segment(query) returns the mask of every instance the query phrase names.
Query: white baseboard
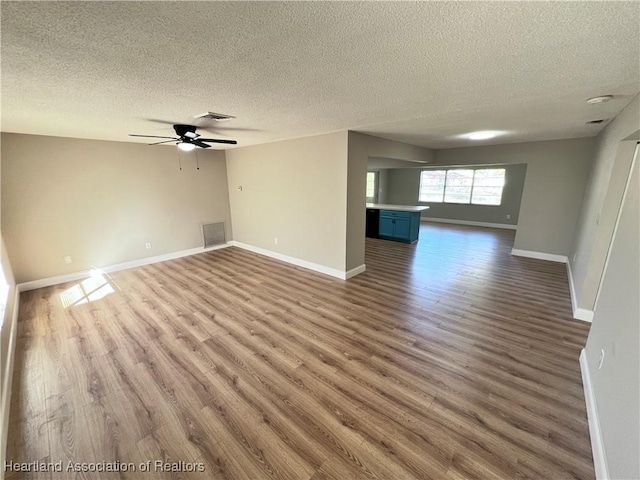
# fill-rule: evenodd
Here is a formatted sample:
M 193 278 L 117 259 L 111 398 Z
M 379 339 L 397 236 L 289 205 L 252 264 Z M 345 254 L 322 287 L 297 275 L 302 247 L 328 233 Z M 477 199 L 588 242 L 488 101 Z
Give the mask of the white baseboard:
M 365 271 L 366 267 L 362 265 L 351 270 L 345 271 L 328 267 L 322 265 L 275 252 L 262 248 L 236 241 L 230 242 L 234 246 L 262 255 L 279 260 L 314 271 L 340 279 L 345 280 Z
M 345 277 L 346 280 L 366 271 L 366 266 L 367 265 L 363 264 L 350 270 L 346 272 Z
M 571 265 L 569 261 L 567 261 L 566 264 L 569 284 L 570 290 L 570 295 L 572 307 L 572 311 L 575 312 L 577 308 L 577 298 L 574 285 L 571 267 Z
M 591 323 L 593 322 L 594 312 L 590 310 L 580 308 L 576 308 L 573 312 L 574 319 L 585 321 Z
M 504 229 L 517 230 L 517 225 L 483 222 L 471 221 L 452 219 L 448 219 L 438 218 L 426 216 L 427 217 L 421 217 L 421 222 L 426 222 L 443 223 L 464 225 L 473 226 L 478 226 L 483 227 Z
M 84 279 L 90 277 L 92 270 L 99 270 L 106 273 L 129 269 L 137 267 L 202 253 L 231 246 L 235 246 L 263 255 L 283 261 L 344 280 L 348 279 L 365 271 L 366 267 L 364 264 L 346 272 L 274 252 L 235 241 L 230 241 L 225 244 L 205 249 L 201 247 L 150 257 L 135 260 L 118 264 L 99 267 L 92 269 L 21 283 L 17 285 L 17 290 L 21 292 Z
M 3 363 L 2 368 L 4 369 L 2 390 L 0 402 L 1 421 L 0 432 L 1 437 L 0 448 L 0 465 L 5 465 L 7 444 L 9 423 L 9 415 L 11 392 L 13 376 L 16 342 L 20 292 L 16 287 L 13 300 L 14 301 L 13 310 L 9 325 L 4 328 L 9 327 L 9 340 L 6 355 L 6 364 L 2 358 Z M 4 479 L 4 467 L 0 473 L 0 477 Z
M 563 263 L 567 265 L 568 278 L 573 318 L 581 321 L 592 322 L 594 314 L 594 312 L 589 310 L 577 307 L 577 299 L 570 265 L 567 256 L 531 251 L 515 249 L 512 249 L 512 255 Z
M 567 257 L 563 255 L 552 254 L 541 252 L 532 251 L 516 249 L 514 248 L 511 253 L 511 255 L 544 260 L 555 262 L 563 263 L 567 263 Z
M 87 278 L 91 275 L 91 271 L 96 269 L 106 273 L 124 270 L 146 265 L 162 262 L 187 256 L 198 254 L 231 246 L 231 241 L 225 244 L 207 248 L 200 247 L 156 256 L 148 257 L 118 264 L 99 267 L 95 267 L 94 269 L 71 273 L 18 284 L 19 291 L 26 291 L 50 286 L 79 280 Z
M 577 298 L 574 285 L 571 267 L 570 262 L 566 262 L 570 290 L 570 294 L 572 307 L 573 317 L 576 319 L 588 322 L 593 322 L 594 311 L 589 310 L 577 307 Z
M 593 391 L 588 364 L 585 351 L 583 348 L 580 355 L 580 363 L 588 420 L 595 474 L 597 480 L 609 480 L 609 475 L 604 445 L 601 432 L 595 395 Z

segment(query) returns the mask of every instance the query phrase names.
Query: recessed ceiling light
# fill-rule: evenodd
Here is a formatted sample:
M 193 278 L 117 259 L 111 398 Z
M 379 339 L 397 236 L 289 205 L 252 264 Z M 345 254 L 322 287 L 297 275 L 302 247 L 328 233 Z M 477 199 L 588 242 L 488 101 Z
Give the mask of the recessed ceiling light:
M 587 101 L 588 104 L 594 104 L 605 103 L 611 100 L 614 97 L 611 95 L 606 95 L 602 96 L 598 96 L 590 98 Z
M 184 143 L 184 142 L 178 144 L 178 148 L 183 151 L 185 151 L 185 152 L 194 150 L 197 147 L 193 144 L 189 143 Z
M 463 138 L 467 138 L 473 140 L 484 140 L 493 138 L 504 133 L 500 131 L 477 131 L 466 134 L 462 135 Z

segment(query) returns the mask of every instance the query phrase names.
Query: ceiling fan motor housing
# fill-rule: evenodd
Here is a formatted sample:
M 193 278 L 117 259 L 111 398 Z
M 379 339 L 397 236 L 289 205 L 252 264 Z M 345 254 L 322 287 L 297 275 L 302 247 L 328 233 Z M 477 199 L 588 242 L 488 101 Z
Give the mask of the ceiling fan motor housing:
M 196 128 L 195 126 L 181 124 L 177 124 L 173 126 L 176 133 L 179 137 L 185 137 L 187 133 L 190 133 L 195 134 Z M 195 136 L 188 136 L 188 138 L 195 138 Z

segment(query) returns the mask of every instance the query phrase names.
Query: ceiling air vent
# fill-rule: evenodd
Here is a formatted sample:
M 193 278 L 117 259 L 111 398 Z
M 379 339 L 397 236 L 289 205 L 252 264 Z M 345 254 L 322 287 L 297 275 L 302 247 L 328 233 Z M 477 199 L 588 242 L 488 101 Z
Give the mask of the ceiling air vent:
M 219 121 L 223 121 L 230 120 L 236 118 L 236 117 L 229 115 L 211 112 L 205 112 L 205 113 L 198 115 L 193 118 L 198 119 L 202 119 Z
M 225 232 L 225 222 L 216 222 L 218 223 L 203 224 L 202 227 L 204 248 L 206 248 L 226 243 Z
M 587 121 L 586 123 L 587 125 L 594 124 L 600 124 L 606 121 L 606 119 L 597 119 L 599 120 L 595 120 Z

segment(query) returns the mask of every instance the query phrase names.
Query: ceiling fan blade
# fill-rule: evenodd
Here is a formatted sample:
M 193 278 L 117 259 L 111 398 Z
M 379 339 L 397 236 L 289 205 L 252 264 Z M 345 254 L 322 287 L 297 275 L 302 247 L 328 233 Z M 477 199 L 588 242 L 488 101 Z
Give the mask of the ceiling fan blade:
M 191 120 L 191 125 L 196 126 L 198 130 L 203 130 L 215 134 L 219 131 L 236 131 L 259 132 L 264 130 L 258 129 L 237 127 L 237 128 L 226 126 L 211 124 L 212 122 L 216 123 L 215 121 L 198 119 Z M 148 121 L 172 126 L 178 124 L 183 124 L 183 122 L 169 121 L 158 119 L 148 118 L 144 118 L 144 120 Z
M 166 143 L 170 143 L 178 141 L 178 139 L 172 139 L 170 140 L 166 140 L 153 143 L 147 145 L 157 145 Z
M 209 125 L 205 126 L 198 126 L 198 130 L 207 131 L 216 135 L 218 131 L 238 131 L 257 132 L 264 130 L 258 129 L 248 128 L 236 127 L 238 128 L 230 127 L 226 127 L 222 126 L 220 127 L 213 125 Z
M 156 123 L 158 123 L 170 125 L 179 124 L 183 123 L 184 122 L 167 121 L 159 119 L 144 118 L 144 120 Z
M 209 120 L 195 119 L 191 121 L 191 125 L 195 126 L 199 130 L 203 130 L 206 132 L 212 133 L 216 135 L 220 132 L 262 132 L 263 130 L 256 128 L 228 127 L 221 125 L 211 125 L 211 122 L 216 123 L 215 121 Z M 165 125 L 182 125 L 184 122 L 171 122 L 167 120 L 161 120 L 157 118 L 144 118 L 147 122 L 161 123 Z M 207 124 L 203 125 L 206 121 Z
M 238 144 L 236 140 L 217 139 L 207 138 L 198 138 L 198 141 L 201 142 L 219 143 L 228 144 L 234 144 L 232 145 Z
M 189 143 L 196 145 L 202 148 L 210 148 L 210 145 L 208 145 L 205 143 L 204 143 L 198 139 L 190 142 Z
M 156 138 L 175 139 L 175 137 L 164 136 L 148 135 L 130 134 L 129 135 L 129 136 L 136 137 Z

